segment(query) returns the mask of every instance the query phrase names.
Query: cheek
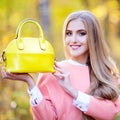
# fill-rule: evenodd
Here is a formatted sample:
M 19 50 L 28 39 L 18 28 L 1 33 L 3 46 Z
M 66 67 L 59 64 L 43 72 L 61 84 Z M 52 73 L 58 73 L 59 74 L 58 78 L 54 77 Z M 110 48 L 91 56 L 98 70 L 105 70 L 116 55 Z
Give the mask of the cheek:
M 66 38 L 64 42 L 64 44 L 69 44 L 70 40 L 69 38 Z
M 87 36 L 83 36 L 78 38 L 79 42 L 84 43 L 84 45 L 87 41 Z
M 83 37 L 85 39 L 83 40 L 87 40 L 87 35 Z
M 88 49 L 89 51 L 88 41 L 86 44 L 86 49 Z

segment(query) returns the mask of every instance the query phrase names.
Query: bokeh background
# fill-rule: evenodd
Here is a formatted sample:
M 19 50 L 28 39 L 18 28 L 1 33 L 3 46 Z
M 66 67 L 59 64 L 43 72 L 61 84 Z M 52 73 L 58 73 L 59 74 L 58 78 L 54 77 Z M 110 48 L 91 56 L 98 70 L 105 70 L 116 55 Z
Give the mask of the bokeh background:
M 120 0 L 0 0 L 0 52 L 2 55 L 2 52 L 6 47 L 9 43 L 11 41 L 16 37 L 16 30 L 18 25 L 22 20 L 26 18 L 30 18 L 34 19 L 38 21 L 42 27 L 44 34 L 45 38 L 49 41 L 50 41 L 53 46 L 55 51 L 55 55 L 57 60 L 61 60 L 65 58 L 64 57 L 62 42 L 62 29 L 64 21 L 66 17 L 70 12 L 82 10 L 89 10 L 93 12 L 97 17 L 99 20 L 103 30 L 103 32 L 108 43 L 111 49 L 111 53 L 116 61 L 118 68 L 120 65 Z M 4 80 L 3 81 L 0 73 L 0 120 L 32 120 L 32 114 L 29 103 L 29 97 L 27 93 L 27 85 L 24 83 L 16 81 Z M 22 34 L 23 36 L 27 36 L 27 35 L 31 36 L 38 35 L 34 27 L 35 26 L 27 25 L 23 28 Z M 4 63 L 0 64 L 0 68 L 5 65 L 3 64 Z M 32 74 L 35 79 L 37 74 Z M 120 117 L 116 117 L 116 120 L 120 120 Z

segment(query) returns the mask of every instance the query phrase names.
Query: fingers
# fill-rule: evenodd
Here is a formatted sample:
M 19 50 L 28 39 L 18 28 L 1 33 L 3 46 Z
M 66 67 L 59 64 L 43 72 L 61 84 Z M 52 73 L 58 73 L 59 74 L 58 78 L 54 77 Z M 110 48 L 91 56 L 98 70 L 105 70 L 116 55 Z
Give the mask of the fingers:
M 65 74 L 66 72 L 66 70 L 65 70 L 56 63 L 58 62 L 55 62 L 54 66 L 55 70 L 62 74 Z
M 7 77 L 6 72 L 4 67 L 3 66 L 1 70 L 2 78 L 3 79 Z
M 55 77 L 57 77 L 59 79 L 64 79 L 64 75 L 59 73 L 54 73 Z
M 16 75 L 12 73 L 8 72 L 7 73 L 4 67 L 3 66 L 1 70 L 2 78 L 5 79 L 15 79 L 15 77 Z
M 56 61 L 54 64 L 54 68 L 57 70 L 61 69 L 60 68 L 57 63 Z
M 57 65 L 59 64 L 55 63 L 54 67 L 56 71 L 54 74 L 57 78 L 62 79 L 64 78 L 64 72 L 62 68 Z

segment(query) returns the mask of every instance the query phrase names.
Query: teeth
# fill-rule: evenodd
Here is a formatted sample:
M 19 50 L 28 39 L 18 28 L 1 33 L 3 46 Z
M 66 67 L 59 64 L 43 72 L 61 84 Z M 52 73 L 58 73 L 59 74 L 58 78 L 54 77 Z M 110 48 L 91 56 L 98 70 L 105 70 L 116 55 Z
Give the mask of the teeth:
M 72 46 L 72 48 L 78 48 L 78 46 Z
M 81 46 L 79 45 L 74 45 L 70 47 L 74 48 L 79 48 Z

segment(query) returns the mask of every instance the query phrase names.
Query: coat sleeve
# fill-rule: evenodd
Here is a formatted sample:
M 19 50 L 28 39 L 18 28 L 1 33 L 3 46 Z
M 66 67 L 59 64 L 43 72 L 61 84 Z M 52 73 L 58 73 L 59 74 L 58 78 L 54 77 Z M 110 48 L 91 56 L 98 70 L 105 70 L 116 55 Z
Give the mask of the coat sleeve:
M 53 79 L 54 81 L 54 77 L 51 76 L 53 75 L 45 74 L 43 75 L 39 75 L 39 77 L 38 84 L 37 84 L 40 90 L 44 97 L 42 101 L 42 103 L 41 101 L 38 105 L 34 106 L 31 105 L 32 109 L 33 117 L 34 120 L 57 120 L 57 114 L 55 106 L 50 97 L 50 93 L 49 95 L 50 89 L 46 86 L 49 84 L 49 80 L 51 83 Z
M 120 97 L 114 102 L 113 102 L 109 100 L 101 100 L 91 96 L 90 102 L 87 112 L 83 112 L 86 114 L 90 116 L 91 116 L 97 120 L 114 120 L 115 116 L 119 111 L 120 113 Z
M 55 108 L 51 101 L 48 99 L 44 99 L 44 100 L 37 105 L 38 106 L 34 106 L 32 107 L 33 115 L 33 120 L 57 120 L 57 116 Z

